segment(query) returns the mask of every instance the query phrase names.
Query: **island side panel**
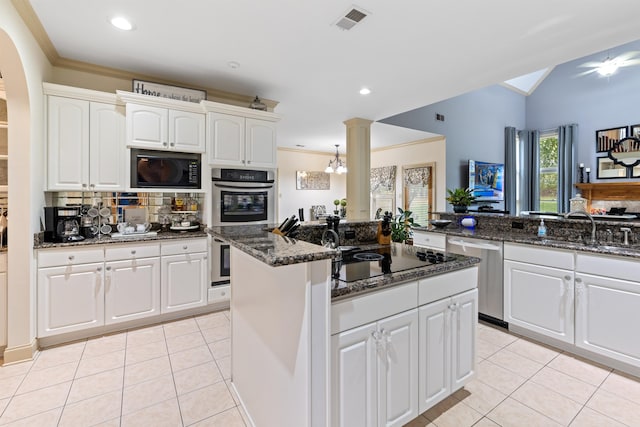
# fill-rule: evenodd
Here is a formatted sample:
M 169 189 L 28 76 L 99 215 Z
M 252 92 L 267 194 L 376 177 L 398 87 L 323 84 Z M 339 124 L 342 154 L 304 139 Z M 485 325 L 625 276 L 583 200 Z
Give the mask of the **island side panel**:
M 324 285 L 328 295 L 330 260 L 317 261 L 312 263 L 301 263 L 278 267 L 269 266 L 236 248 L 231 248 L 231 261 L 232 281 L 231 285 L 232 347 L 232 383 L 252 423 L 258 427 L 293 425 L 298 426 L 310 426 L 312 418 L 312 392 L 318 384 L 312 385 L 312 343 L 317 341 L 312 338 L 313 325 L 312 302 L 314 291 L 311 280 L 321 277 L 318 294 L 325 294 L 320 288 Z M 319 356 L 313 358 L 322 367 L 323 358 L 327 358 L 326 351 L 313 349 Z M 317 390 L 322 394 L 323 388 L 321 384 Z M 324 411 L 326 415 L 328 404 L 324 403 Z M 321 313 L 322 309 L 316 315 L 321 319 Z M 326 272 L 322 279 L 322 269 Z

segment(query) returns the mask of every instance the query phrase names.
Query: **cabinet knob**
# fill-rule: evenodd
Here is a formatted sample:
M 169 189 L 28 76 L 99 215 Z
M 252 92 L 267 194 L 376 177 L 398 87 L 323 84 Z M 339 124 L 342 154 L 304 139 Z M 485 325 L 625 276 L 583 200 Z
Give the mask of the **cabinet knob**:
M 95 184 L 91 184 L 88 186 L 92 189 L 95 188 Z
M 75 257 L 74 255 L 69 255 L 68 258 L 69 261 L 73 261 Z
M 87 184 L 85 183 L 83 183 L 82 186 L 82 188 L 87 188 Z
M 247 164 L 251 164 L 251 160 L 247 160 Z
M 173 143 L 170 143 L 170 146 L 173 147 L 175 146 L 175 143 L 171 142 Z
M 102 267 L 97 267 L 96 271 L 99 272 L 103 271 L 102 270 Z
M 571 280 L 571 276 L 567 275 L 565 275 L 564 278 L 566 281 L 570 281 Z
M 224 292 L 223 290 L 221 293 L 221 296 L 225 296 L 226 294 L 225 290 Z
M 189 247 L 185 245 L 184 247 L 183 245 L 183 250 L 187 250 L 188 248 Z
M 166 147 L 168 145 L 167 142 L 163 142 L 162 145 Z
M 106 269 L 106 271 L 111 271 L 111 266 L 107 266 Z
M 136 254 L 136 250 L 131 250 L 131 254 L 134 255 Z
M 247 162 L 244 160 L 242 160 L 242 163 L 244 164 Z

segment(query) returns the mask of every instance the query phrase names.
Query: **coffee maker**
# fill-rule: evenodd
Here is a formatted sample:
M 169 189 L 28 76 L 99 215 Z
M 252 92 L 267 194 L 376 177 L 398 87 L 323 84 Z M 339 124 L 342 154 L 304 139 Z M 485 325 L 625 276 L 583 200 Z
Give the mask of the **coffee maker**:
M 84 240 L 84 237 L 80 235 L 80 207 L 71 206 L 65 207 L 44 207 L 45 219 L 45 225 L 44 240 L 47 242 L 71 242 Z

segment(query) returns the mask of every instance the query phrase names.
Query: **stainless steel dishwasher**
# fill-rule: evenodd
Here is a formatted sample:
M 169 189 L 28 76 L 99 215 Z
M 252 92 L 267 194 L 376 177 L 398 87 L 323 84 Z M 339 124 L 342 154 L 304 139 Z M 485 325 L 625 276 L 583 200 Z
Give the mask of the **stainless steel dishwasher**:
M 503 243 L 499 241 L 494 241 L 472 238 L 452 236 L 447 237 L 447 251 L 456 254 L 476 257 L 481 259 L 478 270 L 478 310 L 480 319 L 506 328 L 509 326 L 504 320 L 503 279 Z

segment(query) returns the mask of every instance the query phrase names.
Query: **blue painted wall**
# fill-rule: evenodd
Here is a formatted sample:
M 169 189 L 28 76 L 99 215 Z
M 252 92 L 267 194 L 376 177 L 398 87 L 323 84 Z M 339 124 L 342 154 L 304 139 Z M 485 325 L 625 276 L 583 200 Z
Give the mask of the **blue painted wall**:
M 587 69 L 577 67 L 587 61 L 602 61 L 609 55 L 614 56 L 631 51 L 640 51 L 640 40 L 603 52 L 557 66 L 529 97 L 525 97 L 501 86 L 495 85 L 381 120 L 381 122 L 446 135 L 446 188 L 467 186 L 467 163 L 469 159 L 494 162 L 504 161 L 504 127 L 511 126 L 521 129 L 551 130 L 563 124 L 577 123 L 579 127 L 576 151 L 576 163 L 583 163 L 592 170 L 592 180 L 595 181 L 596 157 L 604 155 L 595 153 L 595 130 L 640 123 L 640 66 L 622 68 L 610 78 L 604 78 L 595 73 L 579 77 L 575 75 Z M 435 120 L 436 113 L 445 115 L 445 122 Z
M 490 162 L 504 162 L 504 128 L 509 125 L 522 130 L 526 125 L 525 108 L 525 97 L 501 86 L 495 85 L 437 103 L 384 119 L 382 122 L 435 133 L 446 136 L 446 188 L 463 187 L 468 186 L 467 169 L 469 159 Z M 445 122 L 435 121 L 436 113 L 445 115 Z M 498 209 L 502 205 L 493 205 Z
M 577 67 L 588 61 L 602 61 L 609 55 L 613 57 L 631 51 L 640 51 L 640 40 L 616 48 L 557 66 L 532 94 L 526 98 L 526 125 L 528 129 L 551 129 L 563 124 L 578 123 L 578 142 L 575 153 L 576 164 L 583 163 L 592 170 L 591 179 L 595 181 L 597 162 L 596 157 L 606 156 L 606 153 L 596 153 L 595 130 L 638 124 L 640 123 L 640 65 L 623 67 L 610 77 L 602 77 L 596 72 L 581 77 L 576 74 L 589 69 Z

